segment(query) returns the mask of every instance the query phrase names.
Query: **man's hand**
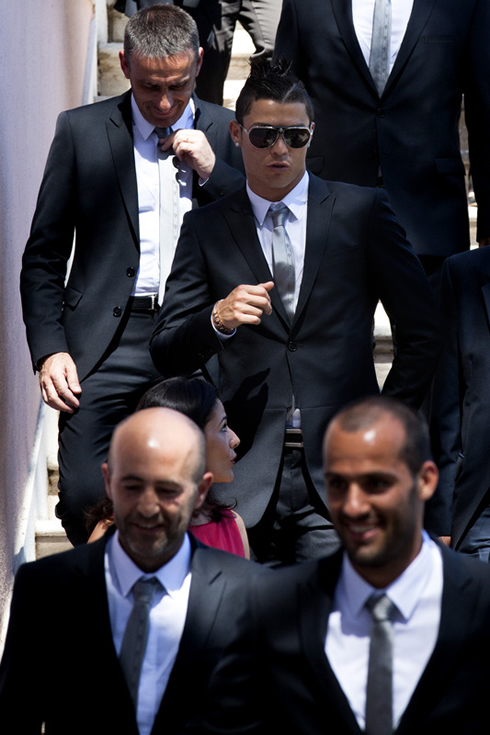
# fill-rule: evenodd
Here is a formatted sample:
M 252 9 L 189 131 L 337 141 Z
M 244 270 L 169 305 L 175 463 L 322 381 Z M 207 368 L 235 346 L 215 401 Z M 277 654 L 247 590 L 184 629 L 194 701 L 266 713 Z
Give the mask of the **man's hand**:
M 483 237 L 478 241 L 479 247 L 485 247 L 489 245 L 490 245 L 490 237 Z
M 263 313 L 269 315 L 272 311 L 271 302 L 269 292 L 274 286 L 274 282 L 271 281 L 254 286 L 252 285 L 239 285 L 224 299 L 219 304 L 219 315 L 222 325 L 228 329 L 234 329 L 243 324 L 249 324 L 256 325 L 260 324 Z
M 189 165 L 198 175 L 202 179 L 208 179 L 213 171 L 215 165 L 216 157 L 205 135 L 202 131 L 191 129 L 181 129 L 173 133 L 165 139 L 163 139 L 161 147 L 163 151 L 168 151 L 171 147 L 179 160 Z
M 443 544 L 449 547 L 451 543 L 451 536 L 440 536 L 439 539 Z
M 39 373 L 41 391 L 43 399 L 47 405 L 57 410 L 72 413 L 79 405 L 78 397 L 82 391 L 78 378 L 76 366 L 70 355 L 64 351 L 47 356 L 42 362 Z

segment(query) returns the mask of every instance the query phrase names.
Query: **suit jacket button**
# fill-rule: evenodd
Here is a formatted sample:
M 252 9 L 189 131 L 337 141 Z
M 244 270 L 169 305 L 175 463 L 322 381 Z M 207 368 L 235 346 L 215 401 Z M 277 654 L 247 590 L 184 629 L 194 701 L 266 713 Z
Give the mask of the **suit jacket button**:
M 378 108 L 376 113 L 379 118 L 383 118 L 385 116 L 385 112 L 383 108 Z
M 287 349 L 292 352 L 294 352 L 297 350 L 297 346 L 295 342 L 289 342 L 287 346 Z
M 136 270 L 132 267 L 128 267 L 126 273 L 127 276 L 131 278 L 135 276 L 136 272 Z
M 118 306 L 113 309 L 113 316 L 115 317 L 119 317 L 122 315 L 122 311 L 120 307 L 119 308 Z

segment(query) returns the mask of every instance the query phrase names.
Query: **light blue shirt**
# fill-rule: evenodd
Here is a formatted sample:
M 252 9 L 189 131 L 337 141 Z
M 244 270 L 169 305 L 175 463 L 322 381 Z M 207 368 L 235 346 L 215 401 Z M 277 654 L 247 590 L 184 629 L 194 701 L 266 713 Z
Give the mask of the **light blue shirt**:
M 137 713 L 137 721 L 140 735 L 149 735 L 168 682 L 177 654 L 184 627 L 188 603 L 191 578 L 191 547 L 187 534 L 177 554 L 166 564 L 154 573 L 145 574 L 126 553 L 119 542 L 118 531 L 108 540 L 105 553 L 105 573 L 111 626 L 115 651 L 119 655 L 125 630 L 133 605 L 132 586 L 141 578 L 157 577 L 163 587 L 155 593 L 150 612 L 150 623 L 148 641 L 140 679 Z

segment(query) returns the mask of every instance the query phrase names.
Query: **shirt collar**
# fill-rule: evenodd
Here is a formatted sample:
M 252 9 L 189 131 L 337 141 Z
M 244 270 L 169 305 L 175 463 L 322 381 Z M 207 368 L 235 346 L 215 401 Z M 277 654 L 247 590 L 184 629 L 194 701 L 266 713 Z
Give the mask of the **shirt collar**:
M 412 615 L 424 589 L 430 580 L 433 562 L 433 553 L 441 553 L 436 545 L 430 538 L 426 532 L 422 530 L 422 546 L 420 552 L 408 567 L 403 571 L 401 575 L 383 591 L 373 587 L 358 574 L 353 567 L 346 553 L 344 551 L 341 575 L 341 582 L 347 603 L 355 616 L 360 615 L 369 597 L 375 593 L 386 593 L 395 605 L 404 620 L 409 620 Z
M 131 95 L 131 105 L 133 125 L 136 127 L 143 140 L 147 140 L 154 130 L 154 126 L 144 118 L 134 98 L 134 95 Z M 191 129 L 194 127 L 195 107 L 194 99 L 191 97 L 182 115 L 171 127 L 173 131 L 181 129 Z
M 307 203 L 309 178 L 307 170 L 298 184 L 281 200 L 289 209 L 294 219 L 298 219 Z M 263 225 L 270 206 L 273 202 L 265 199 L 256 194 L 251 190 L 247 181 L 246 187 L 254 215 L 260 227 Z
M 148 579 L 154 577 L 158 579 L 170 597 L 182 587 L 185 578 L 190 571 L 191 559 L 191 545 L 187 533 L 179 550 L 168 562 L 153 573 L 144 573 L 127 554 L 121 545 L 118 530 L 109 540 L 107 549 L 111 562 L 111 568 L 115 577 L 115 581 L 122 596 L 127 597 L 136 581 L 142 578 Z

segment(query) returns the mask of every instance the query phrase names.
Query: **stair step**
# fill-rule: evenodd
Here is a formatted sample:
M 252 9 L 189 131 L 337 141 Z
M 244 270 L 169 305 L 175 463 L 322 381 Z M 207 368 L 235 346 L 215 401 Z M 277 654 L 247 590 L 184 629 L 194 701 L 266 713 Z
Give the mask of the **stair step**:
M 72 548 L 71 544 L 68 540 L 60 521 L 56 520 L 41 520 L 36 522 L 36 559 L 51 555 Z
M 119 52 L 121 49 L 121 44 L 112 42 L 105 44 L 99 44 L 98 49 L 98 87 L 99 95 L 105 97 L 110 97 L 118 95 L 128 90 L 130 86 L 129 82 L 124 76 L 121 70 L 119 59 Z

